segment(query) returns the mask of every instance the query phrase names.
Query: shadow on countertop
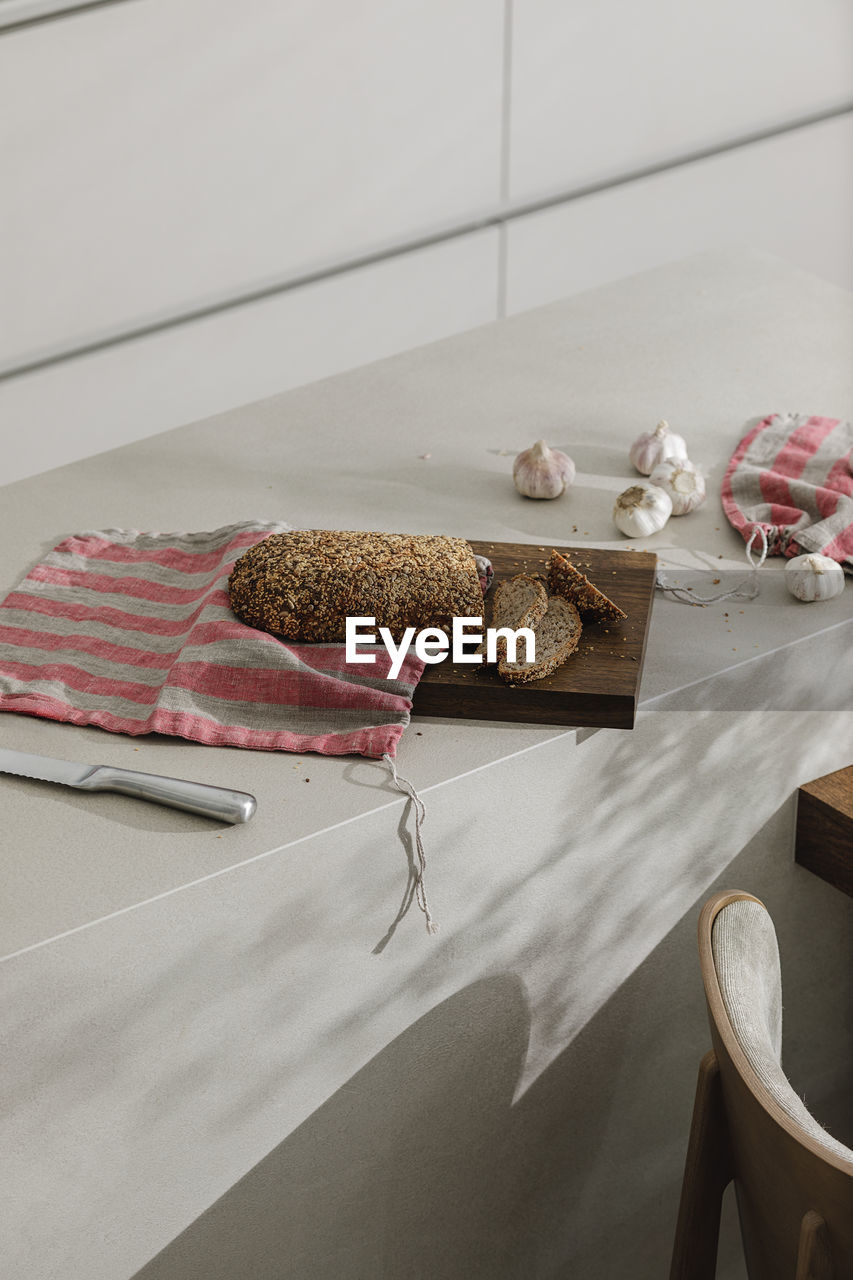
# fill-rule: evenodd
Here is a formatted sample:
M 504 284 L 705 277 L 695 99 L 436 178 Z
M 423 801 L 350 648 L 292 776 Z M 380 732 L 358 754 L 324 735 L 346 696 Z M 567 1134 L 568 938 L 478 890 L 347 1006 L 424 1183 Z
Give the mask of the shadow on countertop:
M 616 1280 L 657 1280 L 668 1268 L 699 1059 L 710 1045 L 696 951 L 696 921 L 700 904 L 717 888 L 745 888 L 761 896 L 771 912 L 780 941 L 785 999 L 785 1067 L 799 1092 L 806 1090 L 815 1114 L 844 1142 L 853 1134 L 847 1078 L 853 1055 L 853 921 L 848 900 L 793 863 L 790 850 L 791 801 L 778 810 L 640 966 L 514 1103 L 530 1037 L 530 1010 L 520 979 L 507 973 L 482 979 L 438 1004 L 382 1050 L 284 1141 L 141 1270 L 133 1280 L 487 1280 Z M 727 1280 L 745 1280 L 734 1208 L 730 1201 L 724 1220 L 717 1275 Z
M 516 977 L 498 976 L 477 982 L 438 1005 L 387 1046 L 305 1122 L 137 1274 L 134 1280 L 263 1280 L 372 1277 L 443 1276 L 451 1273 L 469 1277 L 499 1277 L 514 1225 L 512 1180 L 494 1177 L 494 1165 L 509 1156 L 500 1149 L 509 1136 L 512 1099 L 528 1047 L 529 1015 L 522 985 Z

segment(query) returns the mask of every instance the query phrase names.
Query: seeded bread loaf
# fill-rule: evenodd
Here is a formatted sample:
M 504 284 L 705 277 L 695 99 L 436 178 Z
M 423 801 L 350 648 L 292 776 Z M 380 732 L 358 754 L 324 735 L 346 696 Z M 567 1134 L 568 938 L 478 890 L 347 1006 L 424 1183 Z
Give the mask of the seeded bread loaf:
M 494 629 L 505 627 L 515 629 L 526 627 L 534 628 L 544 615 L 547 607 L 547 593 L 540 578 L 525 574 L 518 574 L 501 584 L 495 590 L 490 627 Z M 496 662 L 505 652 L 505 642 L 498 637 Z M 473 653 L 486 657 L 487 649 L 486 638 Z
M 450 635 L 454 616 L 483 617 L 483 598 L 474 554 L 466 540 L 443 536 L 331 530 L 299 530 L 272 535 L 249 549 L 236 561 L 228 583 L 231 607 L 240 620 L 255 628 L 296 640 L 325 642 L 344 641 L 346 616 L 376 617 L 376 628 L 387 627 L 398 643 L 407 627 L 435 627 Z
M 568 658 L 578 647 L 582 630 L 581 618 L 575 605 L 559 596 L 549 596 L 547 611 L 542 619 L 534 629 L 536 658 L 533 662 L 518 661 L 510 663 L 505 656 L 499 662 L 497 671 L 507 683 L 520 684 L 540 679 L 550 674 Z
M 551 594 L 561 596 L 575 605 L 583 619 L 590 622 L 619 621 L 628 616 L 594 585 L 565 557 L 553 550 L 550 558 L 548 580 L 548 589 Z

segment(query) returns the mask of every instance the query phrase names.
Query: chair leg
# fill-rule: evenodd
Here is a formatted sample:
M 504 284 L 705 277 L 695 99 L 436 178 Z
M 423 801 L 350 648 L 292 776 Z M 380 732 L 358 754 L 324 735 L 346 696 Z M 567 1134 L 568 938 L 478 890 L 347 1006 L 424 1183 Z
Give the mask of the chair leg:
M 717 1062 L 713 1051 L 708 1051 L 700 1065 L 670 1272 L 670 1280 L 714 1280 L 716 1264 L 723 1192 L 733 1176 L 727 1127 Z
M 828 1232 L 823 1218 L 816 1211 L 810 1210 L 803 1216 L 800 1232 L 796 1276 L 796 1280 L 835 1280 Z

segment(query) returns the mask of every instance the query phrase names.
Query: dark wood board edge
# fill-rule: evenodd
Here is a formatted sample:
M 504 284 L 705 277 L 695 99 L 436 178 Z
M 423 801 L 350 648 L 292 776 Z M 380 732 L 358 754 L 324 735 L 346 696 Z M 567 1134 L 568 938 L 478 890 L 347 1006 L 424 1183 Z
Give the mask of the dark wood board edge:
M 460 700 L 458 707 L 451 710 L 446 706 L 446 695 L 441 686 L 431 683 L 419 683 L 413 699 L 412 714 L 449 719 L 467 719 L 506 723 L 539 724 L 543 726 L 633 728 L 636 708 L 636 697 L 629 695 L 612 695 L 604 702 L 600 694 L 574 693 L 570 708 L 555 707 L 553 693 L 549 691 L 534 691 L 530 685 L 512 691 L 508 685 L 506 697 L 518 699 L 512 706 L 502 702 L 497 708 L 493 697 L 488 703 L 478 700 Z
M 822 801 L 831 808 L 853 820 L 853 766 L 848 766 L 823 776 L 803 785 L 800 789 Z
M 652 557 L 652 573 L 649 584 L 649 592 L 646 610 L 646 622 L 644 630 L 639 661 L 634 695 L 632 700 L 633 704 L 631 727 L 632 729 L 635 721 L 647 649 L 657 582 L 657 554 L 649 552 L 645 553 L 634 553 Z
M 500 684 L 489 688 L 473 685 L 469 688 L 456 687 L 457 699 L 452 707 L 447 706 L 447 687 L 435 681 L 420 681 L 413 695 L 412 715 L 450 719 L 482 720 L 497 723 L 522 723 L 564 727 L 593 727 L 632 729 L 635 723 L 655 591 L 657 556 L 651 552 L 634 552 L 627 549 L 622 554 L 637 558 L 637 567 L 648 572 L 647 595 L 642 598 L 645 617 L 633 691 L 611 693 L 575 691 L 563 696 L 564 705 L 555 705 L 554 689 L 536 688 L 534 684 L 514 688 Z M 518 547 L 519 554 L 525 556 L 543 549 L 535 544 L 502 544 L 481 540 L 469 540 L 476 554 L 487 555 L 496 545 Z M 610 555 L 613 550 L 593 547 L 581 548 L 548 543 L 557 550 Z
M 825 780 L 819 779 L 798 789 L 795 836 L 795 862 L 849 896 L 853 897 L 853 818 L 820 793 L 820 786 Z M 853 777 L 853 768 L 841 772 Z

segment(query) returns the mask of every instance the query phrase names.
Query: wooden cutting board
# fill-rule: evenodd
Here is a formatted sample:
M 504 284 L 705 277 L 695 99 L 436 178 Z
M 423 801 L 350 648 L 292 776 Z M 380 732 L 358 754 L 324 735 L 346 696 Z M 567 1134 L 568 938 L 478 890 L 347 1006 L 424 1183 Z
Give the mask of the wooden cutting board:
M 633 728 L 655 585 L 656 555 L 632 550 L 602 550 L 589 547 L 557 547 L 559 551 L 629 616 L 621 623 L 585 624 L 578 650 L 549 677 L 514 687 L 500 679 L 495 668 L 484 664 L 452 664 L 449 660 L 427 666 L 413 696 L 413 715 L 592 727 Z M 498 583 L 519 573 L 546 574 L 552 546 L 470 541 L 474 552 L 490 558 L 496 576 L 486 599 L 486 626 L 491 625 L 491 601 Z

